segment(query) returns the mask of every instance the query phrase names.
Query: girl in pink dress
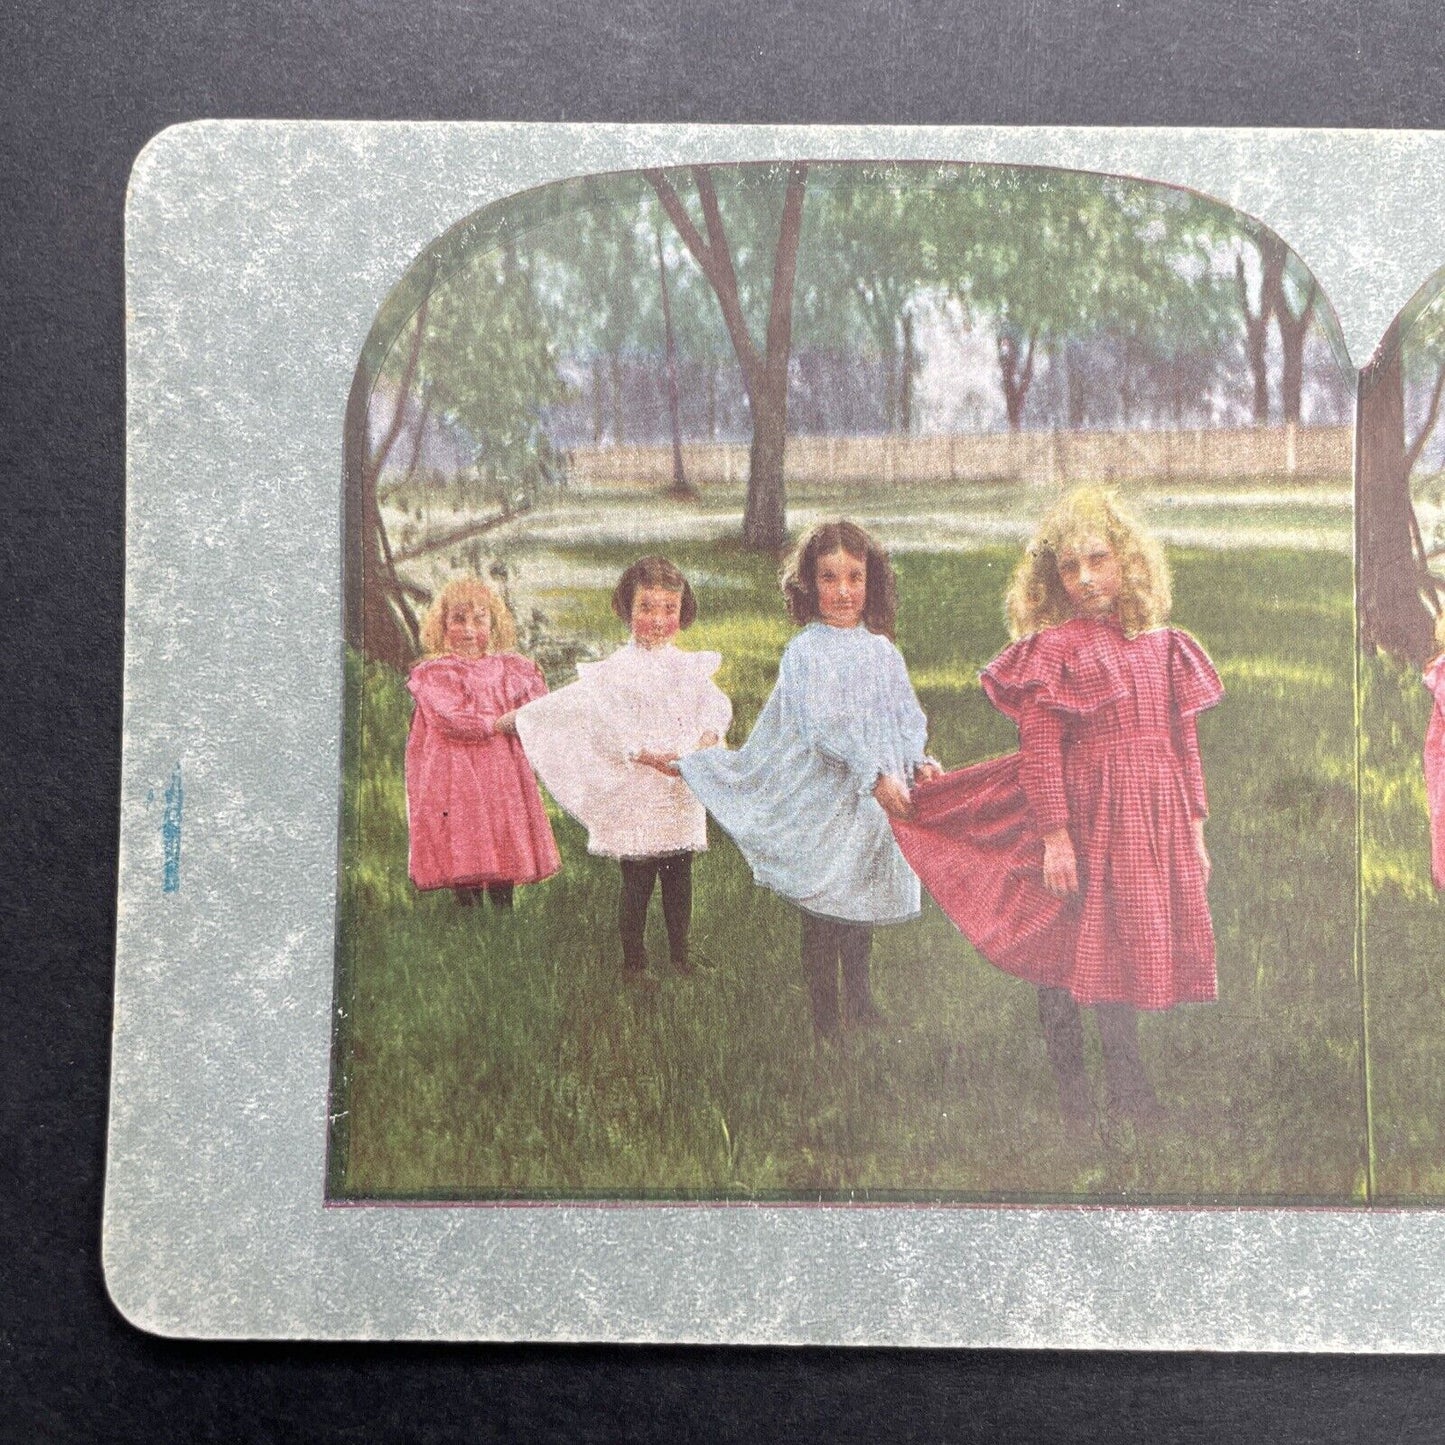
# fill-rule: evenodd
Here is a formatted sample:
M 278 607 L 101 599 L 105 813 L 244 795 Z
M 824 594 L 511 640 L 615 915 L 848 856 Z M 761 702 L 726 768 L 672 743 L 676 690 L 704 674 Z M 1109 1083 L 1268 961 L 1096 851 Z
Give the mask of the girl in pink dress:
M 1196 715 L 1220 701 L 1223 689 L 1208 657 L 1189 634 L 1163 625 L 1171 604 L 1168 571 L 1161 549 L 1107 493 L 1085 487 L 1068 495 L 1047 515 L 1016 572 L 1005 604 L 1015 642 L 982 670 L 984 693 L 1019 728 L 1019 752 L 957 772 L 915 790 L 915 819 L 893 825 L 905 854 L 937 901 L 986 959 L 1036 985 L 1047 1051 L 1059 1087 L 1061 1115 L 1070 1132 L 1086 1131 L 1094 1118 L 1092 1096 L 1085 1071 L 1081 1006 L 1094 1009 L 1100 1034 L 1110 1118 L 1157 1124 L 1163 1113 L 1139 1056 L 1136 1013 L 1216 998 L 1215 950 L 1206 892 L 1211 865 L 1202 833 L 1208 808 L 1196 736 Z
M 498 719 L 548 691 L 538 666 L 514 651 L 515 625 L 502 598 L 478 579 L 464 578 L 449 582 L 432 605 L 420 629 L 426 657 L 413 667 L 407 684 L 416 704 L 406 750 L 406 788 L 410 832 L 409 873 L 419 890 L 452 888 L 460 904 L 473 905 L 484 889 L 494 908 L 511 909 L 514 885 L 538 882 L 559 870 L 560 859 L 535 779 L 516 738 L 497 727 Z
M 1425 738 L 1423 760 L 1431 827 L 1431 863 L 1433 884 L 1437 890 L 1445 890 L 1445 613 L 1436 621 L 1436 640 L 1440 650 L 1427 666 L 1424 673 L 1424 681 L 1434 697 L 1434 705 Z

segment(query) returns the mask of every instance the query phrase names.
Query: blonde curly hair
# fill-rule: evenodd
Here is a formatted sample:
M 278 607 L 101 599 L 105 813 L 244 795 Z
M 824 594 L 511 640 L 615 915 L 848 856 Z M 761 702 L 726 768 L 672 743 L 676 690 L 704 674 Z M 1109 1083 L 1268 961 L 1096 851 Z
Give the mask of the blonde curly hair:
M 1011 636 L 1017 639 L 1071 619 L 1075 613 L 1058 572 L 1058 556 L 1095 536 L 1107 542 L 1120 565 L 1121 582 L 1116 614 L 1126 635 L 1130 637 L 1166 622 L 1172 605 L 1170 573 L 1161 546 L 1118 501 L 1115 493 L 1087 485 L 1070 491 L 1046 514 L 1014 573 L 1004 603 Z
M 420 638 L 424 654 L 430 658 L 446 652 L 445 636 L 449 612 L 460 606 L 485 608 L 490 621 L 490 633 L 487 651 L 492 653 L 514 649 L 516 644 L 515 622 L 504 600 L 499 593 L 476 577 L 461 577 L 448 582 L 434 600 L 421 623 Z

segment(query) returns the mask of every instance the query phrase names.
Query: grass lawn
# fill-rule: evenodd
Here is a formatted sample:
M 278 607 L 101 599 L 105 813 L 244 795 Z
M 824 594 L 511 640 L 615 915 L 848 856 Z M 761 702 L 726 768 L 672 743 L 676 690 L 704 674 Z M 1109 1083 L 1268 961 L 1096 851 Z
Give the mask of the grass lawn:
M 398 676 L 351 658 L 348 671 L 343 872 L 329 1193 L 334 1198 L 636 1197 L 1364 1202 L 1366 1156 L 1360 991 L 1354 970 L 1355 833 L 1350 560 L 1332 551 L 1175 551 L 1175 619 L 1200 637 L 1220 668 L 1229 696 L 1200 726 L 1211 800 L 1212 905 L 1219 946 L 1221 1001 L 1141 1018 L 1142 1048 L 1172 1120 L 1159 1134 L 1070 1145 L 1061 1131 L 1030 987 L 984 964 L 928 900 L 921 921 L 877 931 L 872 975 L 889 1027 L 815 1048 L 800 964 L 796 910 L 755 884 L 731 841 L 716 831 L 695 869 L 695 974 L 645 995 L 622 986 L 615 923 L 617 865 L 587 856 L 581 828 L 553 810 L 564 872 L 519 894 L 514 916 L 457 908 L 449 893 L 418 895 L 407 880 L 402 759 L 410 702 Z M 931 750 L 952 767 L 1012 749 L 1014 729 L 984 702 L 975 672 L 1006 640 L 999 599 L 1018 550 L 1012 545 L 949 553 L 901 552 L 899 642 L 932 725 Z M 747 736 L 790 634 L 769 561 L 707 539 L 669 543 L 668 552 L 699 584 L 701 618 L 683 642 L 724 654 L 720 683 L 735 701 L 734 744 Z M 580 572 L 599 581 L 554 598 L 553 625 L 607 649 L 625 636 L 607 609 L 607 586 L 639 548 L 604 540 L 568 549 Z M 1089 1025 L 1090 1069 L 1098 1079 L 1097 1042 Z M 658 916 L 648 946 L 665 957 Z

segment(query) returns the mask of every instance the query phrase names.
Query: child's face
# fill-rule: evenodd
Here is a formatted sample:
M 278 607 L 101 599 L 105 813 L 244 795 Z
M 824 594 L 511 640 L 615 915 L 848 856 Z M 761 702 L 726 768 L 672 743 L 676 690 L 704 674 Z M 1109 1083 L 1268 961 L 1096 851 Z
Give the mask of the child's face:
M 634 592 L 630 614 L 630 627 L 633 638 L 642 647 L 650 649 L 667 644 L 679 632 L 683 593 L 662 587 L 642 586 Z
M 1110 544 L 1100 536 L 1087 536 L 1074 547 L 1062 548 L 1056 557 L 1060 580 L 1077 616 L 1102 617 L 1111 614 L 1117 606 L 1122 579 L 1119 562 Z
M 487 653 L 490 641 L 490 617 L 486 607 L 464 602 L 448 608 L 445 632 L 447 652 L 467 657 L 478 657 Z
M 866 604 L 867 570 L 866 558 L 857 558 L 842 549 L 817 559 L 815 578 L 819 617 L 827 625 L 845 629 L 857 626 L 862 618 Z

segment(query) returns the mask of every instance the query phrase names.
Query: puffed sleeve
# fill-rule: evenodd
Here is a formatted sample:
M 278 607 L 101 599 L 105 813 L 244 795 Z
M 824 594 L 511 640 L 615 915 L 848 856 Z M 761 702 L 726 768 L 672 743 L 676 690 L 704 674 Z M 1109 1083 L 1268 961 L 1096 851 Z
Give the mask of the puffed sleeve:
M 721 742 L 725 738 L 732 719 L 732 702 L 714 680 L 714 675 L 721 664 L 721 655 L 714 652 L 681 654 L 691 659 L 693 692 L 697 735 L 699 741 L 705 733 L 714 733 Z
M 507 689 L 511 707 L 516 708 L 547 694 L 548 690 L 544 675 L 535 662 L 518 654 L 509 654 L 507 658 Z
M 1216 705 L 1224 697 L 1224 690 L 1216 670 L 1205 651 L 1193 637 L 1179 629 L 1170 629 L 1170 680 L 1173 705 L 1181 716 L 1193 716 Z
M 1197 714 L 1216 705 L 1223 698 L 1223 687 L 1210 659 L 1194 638 L 1182 630 L 1170 629 L 1170 682 L 1175 746 L 1181 761 L 1192 817 L 1208 817 L 1208 799 L 1199 750 L 1197 731 Z
M 891 692 L 891 710 L 898 736 L 898 745 L 906 770 L 909 775 L 928 759 L 926 753 L 928 722 L 908 674 L 906 662 L 899 650 L 890 643 L 889 677 Z
M 785 650 L 780 666 L 778 682 L 783 727 L 792 730 L 806 746 L 847 771 L 851 783 L 860 794 L 871 794 L 880 776 L 887 771 L 885 760 L 879 757 L 866 711 L 859 708 L 853 695 L 832 670 L 822 665 L 808 646 L 808 634 L 803 633 Z
M 410 674 L 407 685 L 419 708 L 425 712 L 429 721 L 445 736 L 462 741 L 483 741 L 494 736 L 495 711 L 485 705 L 478 689 L 472 686 L 466 670 L 445 658 L 420 663 Z
M 1437 707 L 1445 708 L 1445 652 L 1426 665 L 1422 680 L 1434 697 Z

